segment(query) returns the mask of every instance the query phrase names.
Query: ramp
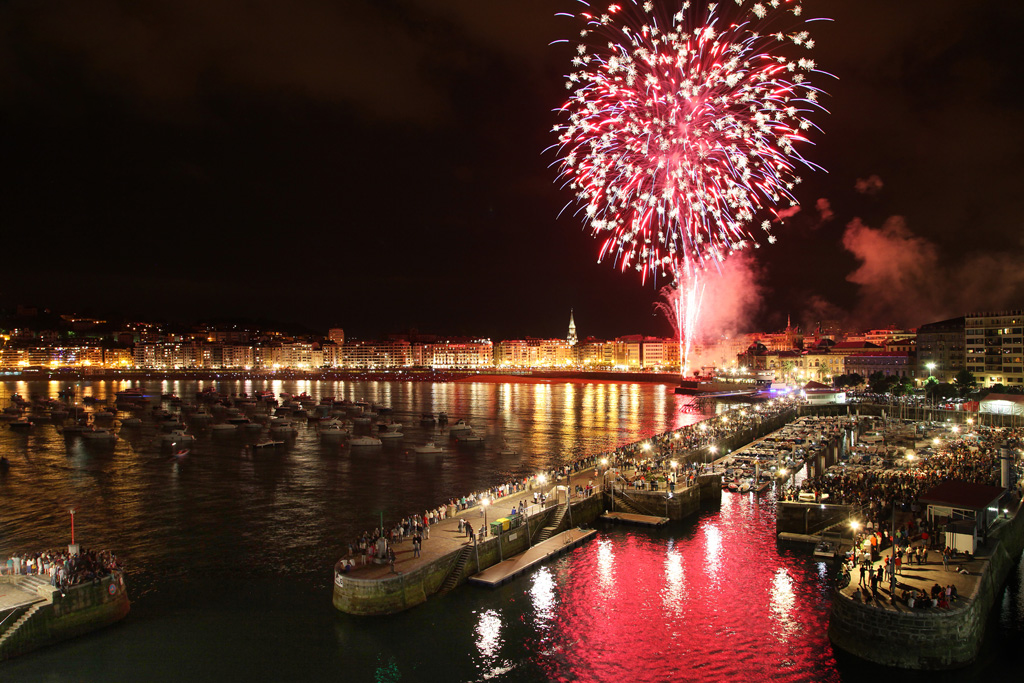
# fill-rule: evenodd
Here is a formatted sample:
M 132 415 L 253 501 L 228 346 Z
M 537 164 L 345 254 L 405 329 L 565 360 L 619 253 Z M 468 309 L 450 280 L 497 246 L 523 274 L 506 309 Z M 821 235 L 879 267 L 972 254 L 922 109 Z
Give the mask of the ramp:
M 662 526 L 670 521 L 668 517 L 663 517 L 621 512 L 609 512 L 601 515 L 600 519 L 613 522 L 647 526 Z
M 558 555 L 581 544 L 596 534 L 595 530 L 572 529 L 556 535 L 511 558 L 497 564 L 469 578 L 469 582 L 479 585 L 490 587 L 496 587 L 529 570 L 550 558 Z

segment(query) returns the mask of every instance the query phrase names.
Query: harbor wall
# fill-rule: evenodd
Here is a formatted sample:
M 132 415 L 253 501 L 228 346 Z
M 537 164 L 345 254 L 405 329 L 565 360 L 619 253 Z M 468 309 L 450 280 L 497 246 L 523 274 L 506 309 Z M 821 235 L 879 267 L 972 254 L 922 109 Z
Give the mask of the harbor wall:
M 962 597 L 955 606 L 945 610 L 916 611 L 903 608 L 896 610 L 856 601 L 837 591 L 833 591 L 828 635 L 835 646 L 858 657 L 883 665 L 908 669 L 929 670 L 957 669 L 971 664 L 978 656 L 989 615 L 1010 573 L 1024 550 L 1024 515 L 1019 509 L 1013 518 L 990 534 L 989 539 L 997 540 L 973 595 Z
M 616 489 L 617 496 L 624 497 L 631 507 L 641 514 L 658 517 L 666 517 L 673 521 L 679 521 L 699 512 L 703 493 L 702 488 L 696 485 L 676 489 L 671 498 L 667 497 L 667 492 L 626 489 L 622 490 Z M 721 490 L 719 482 L 718 488 L 703 497 L 720 501 Z M 606 497 L 606 506 L 610 506 L 610 497 Z
M 459 549 L 414 570 L 380 579 L 360 579 L 336 572 L 333 599 L 334 606 L 342 612 L 359 615 L 380 615 L 393 614 L 421 604 L 439 591 L 454 569 L 463 549 Z M 496 536 L 490 536 L 469 548 L 467 560 L 456 578 L 455 585 L 462 585 L 471 576 L 532 547 L 531 537 L 535 538 L 543 527 L 548 525 L 557 510 L 557 506 L 552 506 L 529 517 L 529 525 L 525 524 Z M 585 497 L 571 503 L 571 515 L 567 511 L 558 530 L 591 523 L 604 511 L 600 493 Z
M 859 508 L 847 505 L 837 505 L 808 502 L 783 501 L 776 503 L 776 533 L 816 534 L 833 525 L 840 525 L 834 529 L 836 533 L 849 533 L 849 527 L 844 523 L 849 521 L 853 512 L 859 512 Z
M 27 653 L 38 648 L 82 635 L 97 629 L 117 622 L 128 614 L 130 605 L 122 572 L 115 572 L 95 583 L 80 584 L 67 589 L 63 597 L 59 591 L 54 593 L 52 603 L 42 605 L 31 617 L 0 643 L 0 660 Z

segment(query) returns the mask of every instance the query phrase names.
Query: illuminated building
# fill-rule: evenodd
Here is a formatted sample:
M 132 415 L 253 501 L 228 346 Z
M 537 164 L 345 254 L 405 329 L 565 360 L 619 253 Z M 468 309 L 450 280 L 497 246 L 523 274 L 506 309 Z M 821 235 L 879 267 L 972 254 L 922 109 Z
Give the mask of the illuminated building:
M 1024 381 L 1024 310 L 975 313 L 965 316 L 965 357 L 966 367 L 974 376 L 979 386 L 987 387 L 999 384 L 1020 386 Z

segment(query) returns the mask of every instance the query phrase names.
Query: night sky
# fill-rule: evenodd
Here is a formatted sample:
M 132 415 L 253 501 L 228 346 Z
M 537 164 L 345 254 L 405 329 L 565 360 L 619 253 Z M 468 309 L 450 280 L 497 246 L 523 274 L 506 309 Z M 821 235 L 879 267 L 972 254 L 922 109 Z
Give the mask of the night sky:
M 177 320 L 249 316 L 325 329 L 339 324 L 352 336 L 368 337 L 407 330 L 494 337 L 564 336 L 571 307 L 581 335 L 669 334 L 668 322 L 652 312 L 658 286 L 597 261 L 598 244 L 571 211 L 556 216 L 572 195 L 557 186 L 551 142 L 573 47 L 548 43 L 577 35 L 579 25 L 554 13 L 576 9 L 569 0 L 468 1 L 182 0 L 176 2 L 57 0 L 4 3 L 0 9 L 0 80 L 3 178 L 0 194 L 7 272 L 0 289 L 0 306 L 27 303 L 86 314 L 126 314 Z M 839 80 L 819 79 L 830 114 L 813 118 L 825 131 L 804 154 L 829 174 L 805 172 L 796 193 L 803 210 L 777 231 L 779 243 L 757 250 L 757 303 L 739 327 L 757 329 L 834 317 L 852 325 L 914 325 L 984 307 L 1023 306 L 1021 264 L 1024 167 L 1021 58 L 1017 55 L 1024 2 L 808 1 L 807 9 L 837 21 L 815 27 L 815 60 Z M 815 204 L 824 197 L 834 215 L 827 221 Z

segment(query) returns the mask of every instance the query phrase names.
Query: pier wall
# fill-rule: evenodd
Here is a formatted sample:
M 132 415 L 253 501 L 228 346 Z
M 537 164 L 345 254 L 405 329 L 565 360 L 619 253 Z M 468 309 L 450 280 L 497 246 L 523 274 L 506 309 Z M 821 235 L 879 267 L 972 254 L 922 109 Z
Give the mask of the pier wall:
M 334 606 L 343 612 L 360 615 L 381 615 L 397 613 L 423 603 L 430 596 L 438 592 L 448 577 L 463 550 L 459 549 L 417 569 L 382 579 L 359 579 L 335 572 L 333 599 Z M 468 559 L 456 579 L 455 586 L 467 582 L 468 577 L 526 550 L 531 546 L 526 523 L 499 536 L 490 536 L 477 543 L 476 547 L 469 546 Z M 559 530 L 592 523 L 604 510 L 600 493 L 573 501 L 570 514 L 566 512 Z M 535 537 L 543 527 L 549 524 L 558 507 L 552 506 L 529 517 L 529 534 Z
M 702 487 L 695 485 L 676 489 L 671 498 L 667 498 L 667 492 L 626 489 L 622 490 L 617 489 L 616 494 L 625 498 L 631 507 L 641 514 L 659 517 L 666 517 L 674 521 L 682 520 L 696 513 L 700 510 L 702 498 L 720 501 L 721 491 L 719 482 L 718 488 L 703 495 Z M 606 507 L 610 507 L 610 498 L 606 497 L 605 502 Z
M 76 637 L 114 623 L 127 615 L 131 607 L 122 572 L 116 572 L 96 583 L 79 584 L 68 589 L 63 597 L 59 592 L 54 594 L 52 603 L 45 604 L 15 631 L 0 644 L 0 660 L 27 653 L 38 648 Z
M 815 534 L 832 525 L 839 524 L 835 532 L 847 533 L 850 529 L 843 523 L 849 520 L 852 513 L 859 509 L 852 506 L 794 502 L 778 502 L 776 506 L 776 529 L 777 533 Z
M 993 531 L 988 539 L 998 539 L 973 595 L 962 597 L 954 607 L 944 610 L 913 611 L 905 608 L 898 611 L 855 601 L 837 591 L 833 592 L 828 635 L 835 646 L 854 655 L 879 664 L 909 669 L 930 670 L 954 669 L 970 665 L 976 658 L 981 646 L 988 617 L 1010 573 L 1024 550 L 1024 516 L 1019 509 L 1017 514 L 1006 524 Z

